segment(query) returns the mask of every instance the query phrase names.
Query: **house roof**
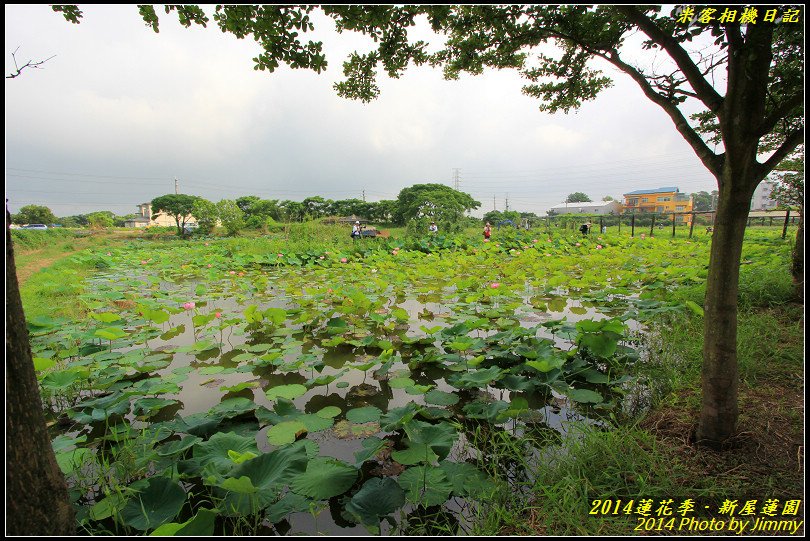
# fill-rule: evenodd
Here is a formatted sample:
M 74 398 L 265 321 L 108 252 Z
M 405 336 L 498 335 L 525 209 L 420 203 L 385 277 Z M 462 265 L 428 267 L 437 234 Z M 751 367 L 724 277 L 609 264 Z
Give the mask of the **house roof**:
M 615 204 L 621 205 L 621 203 L 616 201 L 601 201 L 597 202 L 581 202 L 563 203 L 549 207 L 553 209 L 560 208 L 596 208 L 603 207 L 608 205 Z
M 652 189 L 646 190 L 638 190 L 630 192 L 623 194 L 624 196 L 631 195 L 654 194 L 660 193 L 664 193 L 679 192 L 678 187 L 663 187 L 661 188 Z

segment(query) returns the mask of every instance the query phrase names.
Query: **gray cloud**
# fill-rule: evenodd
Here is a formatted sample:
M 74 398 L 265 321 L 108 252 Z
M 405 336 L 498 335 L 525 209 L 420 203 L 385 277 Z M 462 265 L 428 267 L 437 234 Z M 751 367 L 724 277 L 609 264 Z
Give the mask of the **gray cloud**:
M 6 73 L 12 72 L 11 52 L 19 46 L 18 58 L 44 58 L 56 54 L 43 68 L 6 82 L 6 193 L 12 212 L 27 204 L 45 204 L 59 216 L 108 209 L 121 214 L 134 212 L 136 204 L 173 191 L 176 175 L 182 191 L 215 200 L 253 194 L 268 198 L 301 199 L 312 194 L 334 199 L 365 196 L 370 200 L 393 198 L 403 187 L 422 182 L 451 182 L 452 168 L 461 169 L 461 188 L 483 202 L 483 209 L 502 208 L 508 193 L 511 208 L 541 213 L 573 191 L 584 191 L 594 199 L 642 188 L 676 185 L 686 192 L 715 189 L 715 183 L 663 113 L 645 99 L 631 81 L 617 76 L 615 86 L 576 113 L 550 115 L 539 112 L 536 101 L 519 93 L 523 82 L 516 73 L 503 71 L 446 82 L 436 70 L 412 67 L 400 80 L 381 80 L 382 97 L 369 105 L 338 98 L 331 86 L 341 75 L 340 64 L 348 52 L 364 44 L 363 38 L 321 32 L 330 64 L 325 74 L 283 68 L 272 74 L 254 71 L 251 58 L 259 52 L 257 44 L 222 34 L 216 27 L 185 29 L 166 15 L 158 35 L 141 23 L 135 6 L 86 6 L 83 23 L 72 26 L 44 5 L 6 5 Z

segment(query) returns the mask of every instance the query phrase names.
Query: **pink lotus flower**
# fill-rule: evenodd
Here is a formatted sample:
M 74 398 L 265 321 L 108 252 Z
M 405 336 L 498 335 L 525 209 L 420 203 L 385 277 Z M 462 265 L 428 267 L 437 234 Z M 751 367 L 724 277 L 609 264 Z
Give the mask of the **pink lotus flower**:
M 579 247 L 580 245 L 581 247 L 581 243 L 577 242 L 576 244 L 575 242 L 575 246 Z
M 207 266 L 208 268 L 212 268 L 212 264 L 209 263 Z
M 237 272 L 232 270 L 230 271 L 229 272 L 230 275 L 235 275 L 236 273 Z
M 533 239 L 533 240 L 532 242 L 536 244 L 538 241 L 538 239 Z
M 105 255 L 110 256 L 112 255 L 111 252 L 106 252 L 108 253 Z
M 141 263 L 143 265 L 147 264 L 147 261 L 146 260 L 142 260 Z
M 203 244 L 206 246 L 209 246 L 209 243 L 207 242 Z
M 602 245 L 598 245 L 597 244 L 596 249 L 601 249 L 603 248 Z
M 548 237 L 547 242 L 552 242 L 552 239 L 549 238 Z
M 398 250 L 394 249 L 396 250 L 392 250 L 392 255 L 396 255 L 398 254 Z
M 494 282 L 490 284 L 490 288 L 495 289 L 496 289 L 500 287 L 500 283 Z
M 344 257 L 345 258 L 341 258 L 340 262 L 343 263 L 347 263 L 348 259 Z
M 320 256 L 319 258 L 320 260 L 324 260 L 325 258 L 325 256 Z
M 279 253 L 278 252 L 277 257 L 283 257 L 283 254 Z
M 640 238 L 644 239 L 645 238 L 645 234 L 643 232 L 640 236 Z
M 484 242 L 490 242 L 490 239 L 484 239 Z
M 191 310 L 195 307 L 195 303 L 193 302 L 187 302 L 183 304 L 184 309 L 187 310 Z
M 215 315 L 216 318 L 221 318 L 222 316 L 221 312 L 216 312 Z
M 515 255 L 520 255 L 521 253 L 521 251 L 517 251 L 516 250 Z
M 327 292 L 329 293 L 333 293 L 333 289 L 332 288 L 328 288 Z

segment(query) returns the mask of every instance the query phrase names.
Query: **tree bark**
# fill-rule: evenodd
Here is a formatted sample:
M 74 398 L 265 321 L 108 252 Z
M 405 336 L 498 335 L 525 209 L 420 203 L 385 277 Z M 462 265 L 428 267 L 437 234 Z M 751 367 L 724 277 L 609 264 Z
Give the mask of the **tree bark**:
M 38 383 L 35 374 L 26 324 L 18 284 L 9 224 L 10 218 L 6 209 L 6 250 L 7 254 L 6 277 L 6 493 L 6 535 L 75 535 L 74 511 L 69 501 L 65 479 L 57 464 L 45 422 Z
M 796 236 L 792 257 L 791 272 L 796 289 L 797 296 L 802 302 L 804 299 L 804 240 L 803 223 L 804 207 L 802 206 L 800 210 L 799 217 L 798 230 Z
M 738 414 L 737 316 L 739 281 L 739 268 L 746 223 L 755 184 L 737 176 L 739 171 L 726 166 L 720 184 L 720 194 L 715 221 L 710 254 L 709 271 L 704 309 L 704 335 L 702 377 L 702 406 L 696 436 L 697 443 L 717 448 L 735 433 Z

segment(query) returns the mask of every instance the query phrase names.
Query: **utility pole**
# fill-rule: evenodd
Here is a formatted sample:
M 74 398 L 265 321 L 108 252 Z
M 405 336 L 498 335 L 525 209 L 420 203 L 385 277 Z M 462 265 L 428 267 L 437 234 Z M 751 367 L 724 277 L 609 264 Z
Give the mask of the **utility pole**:
M 179 193 L 178 188 L 178 180 L 176 176 L 174 177 L 175 189 L 175 194 L 177 194 Z
M 493 210 L 496 210 L 496 197 L 497 196 L 493 195 Z
M 459 190 L 460 186 L 460 168 L 453 168 L 453 186 L 455 190 Z
M 363 188 L 362 193 L 362 198 L 364 202 L 366 202 L 365 191 Z
M 508 193 L 506 194 L 505 203 L 505 211 L 509 211 L 508 197 Z

